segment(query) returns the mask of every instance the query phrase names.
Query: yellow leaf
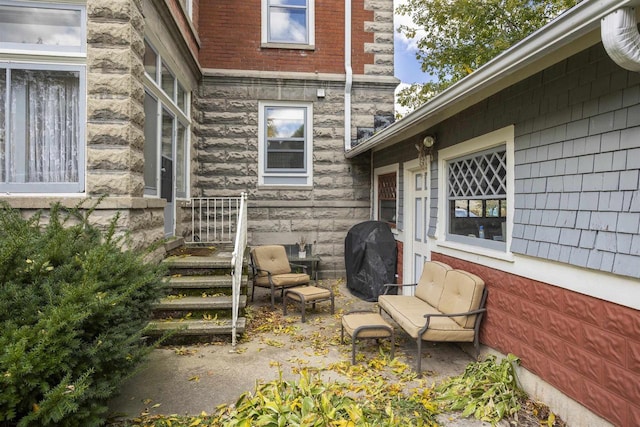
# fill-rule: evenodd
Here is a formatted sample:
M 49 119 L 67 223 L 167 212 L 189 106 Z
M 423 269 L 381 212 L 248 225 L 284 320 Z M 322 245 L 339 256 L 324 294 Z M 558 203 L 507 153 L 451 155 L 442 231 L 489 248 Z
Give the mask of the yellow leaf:
M 193 376 L 189 378 L 189 381 L 192 381 L 199 382 L 200 378 L 199 376 Z
M 201 424 L 202 420 L 201 418 L 196 418 L 198 419 L 194 419 L 194 420 L 190 425 L 190 427 L 197 426 Z

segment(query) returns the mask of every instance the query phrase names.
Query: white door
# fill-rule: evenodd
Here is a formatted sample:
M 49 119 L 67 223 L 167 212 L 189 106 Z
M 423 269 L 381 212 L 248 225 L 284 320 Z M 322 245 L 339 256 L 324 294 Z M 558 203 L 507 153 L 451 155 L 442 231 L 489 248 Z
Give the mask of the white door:
M 420 277 L 425 260 L 430 260 L 430 253 L 427 235 L 428 230 L 430 201 L 429 196 L 430 189 L 428 169 L 418 168 L 407 168 L 407 173 L 405 177 L 406 189 L 405 205 L 406 209 L 406 240 L 404 257 L 405 263 L 404 267 L 405 275 L 403 279 L 404 283 L 416 283 Z M 407 294 L 414 294 L 415 287 L 404 287 L 403 292 Z

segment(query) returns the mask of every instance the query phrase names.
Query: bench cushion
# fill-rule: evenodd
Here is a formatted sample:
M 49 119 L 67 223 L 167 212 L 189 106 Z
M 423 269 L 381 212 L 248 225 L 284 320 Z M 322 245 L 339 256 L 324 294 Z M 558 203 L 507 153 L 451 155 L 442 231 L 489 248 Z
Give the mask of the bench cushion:
M 440 312 L 445 313 L 462 313 L 478 309 L 480 305 L 485 284 L 481 278 L 474 274 L 461 270 L 452 270 L 447 272 L 444 286 L 440 301 L 437 307 Z M 453 318 L 456 323 L 464 328 L 473 329 L 475 321 L 475 316 L 461 316 Z
M 424 263 L 423 270 L 415 291 L 416 296 L 434 307 L 438 307 L 442 293 L 445 279 L 447 272 L 452 269 L 450 266 L 444 263 L 436 261 L 428 261 Z
M 415 339 L 417 338 L 420 330 L 426 324 L 425 314 L 439 314 L 438 310 L 415 296 L 384 295 L 379 297 L 378 303 L 383 310 L 388 313 L 405 332 Z M 430 322 L 429 329 L 422 335 L 422 339 L 430 341 L 473 342 L 474 334 L 474 330 L 461 327 L 457 322 L 450 318 L 442 317 L 433 317 Z

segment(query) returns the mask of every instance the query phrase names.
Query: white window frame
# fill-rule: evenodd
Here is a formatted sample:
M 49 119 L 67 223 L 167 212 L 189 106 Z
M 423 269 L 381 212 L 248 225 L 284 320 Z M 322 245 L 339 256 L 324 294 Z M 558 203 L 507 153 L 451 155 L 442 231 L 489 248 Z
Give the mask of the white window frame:
M 66 46 L 62 47 L 51 45 L 28 44 L 16 43 L 4 43 L 0 41 L 0 52 L 9 52 L 13 54 L 27 54 L 65 56 L 76 56 L 85 57 L 87 44 L 87 29 L 86 24 L 87 20 L 86 11 L 86 6 L 79 4 L 68 4 L 30 1 L 16 1 L 6 0 L 1 3 L 7 6 L 26 7 L 47 9 L 70 10 L 79 11 L 81 15 L 80 24 L 80 29 L 81 33 L 80 40 L 80 46 Z
M 264 186 L 275 187 L 283 186 L 288 188 L 293 186 L 297 187 L 310 188 L 313 184 L 313 103 L 272 101 L 259 101 L 258 124 L 258 182 L 259 186 Z M 306 166 L 305 170 L 300 172 L 266 171 L 266 116 L 265 112 L 268 107 L 285 108 L 305 108 L 306 113 L 305 118 L 305 162 Z
M 146 45 L 156 53 L 156 75 L 153 76 L 144 71 L 145 90 L 157 103 L 157 115 L 158 119 L 156 133 L 156 142 L 157 146 L 156 156 L 155 187 L 147 187 L 145 182 L 144 197 L 160 198 L 160 188 L 162 149 L 162 139 L 161 130 L 163 109 L 169 112 L 174 118 L 172 137 L 173 154 L 172 152 L 173 165 L 172 178 L 174 187 L 173 196 L 174 200 L 181 199 L 188 199 L 190 195 L 190 145 L 191 133 L 190 106 L 191 94 L 180 81 L 180 79 L 168 63 L 163 60 L 163 55 L 150 40 L 146 39 Z M 176 187 L 177 183 L 177 165 L 176 161 L 177 153 L 177 134 L 178 123 L 185 127 L 185 138 L 179 143 L 184 144 L 184 163 L 183 167 L 184 173 L 185 192 L 178 192 Z M 169 96 L 162 88 L 162 66 L 166 67 L 173 78 L 173 97 Z M 184 110 L 179 106 L 177 98 L 179 85 L 184 89 Z
M 398 217 L 400 212 L 399 207 L 400 196 L 399 193 L 400 189 L 399 174 L 399 164 L 394 164 L 374 169 L 373 184 L 373 198 L 374 202 L 372 208 L 372 218 L 375 220 L 379 220 L 379 202 L 378 198 L 379 192 L 379 176 L 395 173 L 396 177 L 396 221 L 391 228 L 396 229 L 398 225 Z
M 315 49 L 315 0 L 307 0 L 307 43 L 301 43 L 281 41 L 275 41 L 273 42 L 269 40 L 269 12 L 270 0 L 261 0 L 261 39 L 262 47 L 271 48 L 309 49 Z
M 438 223 L 436 231 L 437 245 L 445 247 L 449 247 L 460 250 L 492 256 L 496 256 L 496 253 L 509 254 L 513 224 L 515 195 L 514 134 L 514 126 L 511 125 L 438 151 Z M 501 243 L 475 238 L 456 235 L 453 239 L 448 235 L 449 225 L 448 171 L 448 162 L 460 158 L 501 146 L 505 146 L 506 153 L 507 212 L 506 221 L 507 239 Z
M 49 45 L 5 43 L 0 42 L 0 68 L 14 70 L 69 71 L 78 73 L 79 78 L 78 87 L 79 99 L 78 112 L 79 122 L 77 143 L 78 157 L 78 182 L 34 182 L 16 183 L 0 182 L 0 191 L 9 193 L 30 194 L 55 193 L 60 195 L 84 193 L 86 180 L 86 80 L 86 43 L 87 37 L 86 20 L 86 6 L 82 4 L 55 3 L 16 1 L 3 1 L 2 5 L 79 11 L 81 15 L 80 24 L 80 47 L 60 47 Z M 9 92 L 10 82 L 7 81 L 7 95 L 6 104 L 2 106 L 5 112 L 9 111 Z M 5 120 L 10 120 L 8 115 Z M 1 139 L 6 140 L 5 136 Z

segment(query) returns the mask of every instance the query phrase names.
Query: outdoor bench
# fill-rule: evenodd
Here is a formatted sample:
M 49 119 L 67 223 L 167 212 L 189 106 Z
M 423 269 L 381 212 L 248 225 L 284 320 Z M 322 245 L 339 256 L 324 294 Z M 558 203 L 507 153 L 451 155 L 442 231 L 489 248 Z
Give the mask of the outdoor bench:
M 479 330 L 481 321 L 486 308 L 487 290 L 483 280 L 476 275 L 462 270 L 452 269 L 449 265 L 435 261 L 426 261 L 418 284 L 386 285 L 386 289 L 393 287 L 415 287 L 415 295 L 381 295 L 378 299 L 380 313 L 385 312 L 409 335 L 417 341 L 417 372 L 421 373 L 421 357 L 422 341 L 443 342 L 473 342 L 477 357 L 479 353 Z

